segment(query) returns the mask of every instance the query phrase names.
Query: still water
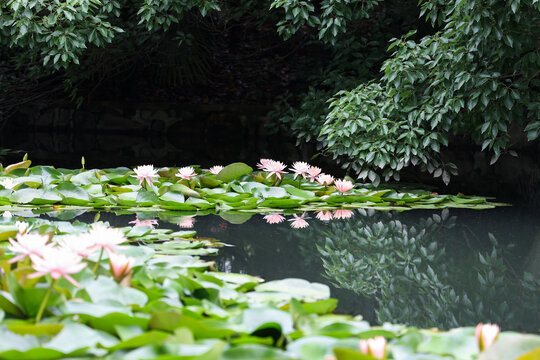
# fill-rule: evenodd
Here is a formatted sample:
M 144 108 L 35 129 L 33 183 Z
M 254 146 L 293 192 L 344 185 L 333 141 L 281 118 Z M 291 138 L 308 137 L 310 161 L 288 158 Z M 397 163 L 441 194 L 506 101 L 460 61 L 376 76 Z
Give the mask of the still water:
M 324 283 L 331 287 L 332 296 L 339 299 L 338 312 L 360 314 L 372 323 L 394 322 L 423 327 L 447 328 L 474 325 L 481 321 L 499 323 L 505 329 L 538 331 L 540 327 L 540 226 L 538 219 L 540 212 L 520 207 L 502 207 L 490 210 L 452 210 L 391 212 L 360 210 L 342 214 L 341 219 L 319 220 L 316 214 L 306 214 L 307 228 L 292 228 L 294 217 L 286 215 L 287 220 L 277 224 L 268 224 L 261 214 L 211 214 L 195 217 L 191 228 L 197 231 L 197 237 L 214 238 L 230 245 L 221 249 L 213 259 L 219 270 L 257 275 L 267 280 L 293 277 Z M 121 215 L 101 212 L 101 220 L 108 221 L 114 226 L 126 226 L 135 218 L 135 214 Z M 82 213 L 75 217 L 65 213 L 50 213 L 53 217 L 91 222 L 96 213 Z M 139 214 L 139 218 L 158 218 L 158 227 L 179 230 L 178 225 L 161 220 L 164 216 L 153 214 Z

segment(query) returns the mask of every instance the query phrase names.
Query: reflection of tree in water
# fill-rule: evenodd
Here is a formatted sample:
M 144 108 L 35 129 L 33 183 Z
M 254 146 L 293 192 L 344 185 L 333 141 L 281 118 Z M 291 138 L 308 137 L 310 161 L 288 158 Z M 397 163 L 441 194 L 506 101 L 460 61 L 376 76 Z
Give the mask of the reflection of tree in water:
M 320 253 L 327 278 L 337 287 L 348 289 L 372 299 L 375 306 L 375 322 L 380 323 L 387 321 L 403 323 L 423 327 L 437 327 L 446 328 L 469 325 L 488 321 L 504 324 L 505 328 L 536 330 L 539 324 L 529 322 L 531 314 L 539 313 L 539 285 L 532 276 L 526 274 L 527 282 L 522 281 L 509 264 L 507 247 L 500 246 L 490 233 L 490 244 L 471 244 L 461 240 L 450 239 L 447 231 L 455 226 L 455 217 L 449 217 L 447 210 L 419 220 L 398 214 L 361 210 L 360 215 L 345 221 L 333 221 L 328 224 L 314 224 L 310 227 Z

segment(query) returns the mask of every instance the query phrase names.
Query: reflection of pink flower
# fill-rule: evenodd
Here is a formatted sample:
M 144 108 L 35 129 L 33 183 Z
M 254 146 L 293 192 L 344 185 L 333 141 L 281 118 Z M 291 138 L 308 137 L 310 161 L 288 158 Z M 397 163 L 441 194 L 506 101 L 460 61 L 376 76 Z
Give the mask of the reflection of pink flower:
M 316 180 L 315 179 L 321 174 L 321 168 L 313 166 L 311 167 L 310 167 L 308 171 L 308 175 L 310 179 L 308 179 L 312 182 Z
M 218 165 L 211 167 L 209 170 L 210 173 L 217 175 L 224 167 L 219 165 Z
M 334 180 L 333 176 L 326 174 L 319 174 L 321 175 L 317 176 L 316 180 L 320 185 L 324 185 L 326 186 L 332 184 L 332 183 Z
M 30 257 L 33 263 L 32 267 L 37 271 L 29 275 L 28 278 L 35 278 L 49 273 L 53 279 L 57 280 L 63 276 L 75 286 L 80 286 L 69 274 L 79 273 L 87 264 L 80 261 L 83 258 L 69 250 L 61 247 L 49 247 L 44 249 L 43 249 L 40 256 L 33 254 Z
M 268 224 L 275 224 L 283 222 L 285 219 L 286 218 L 279 214 L 270 214 L 265 216 L 264 217 L 264 218 Z
M 316 218 L 323 221 L 327 221 L 333 219 L 333 216 L 331 211 L 318 211 L 316 214 Z
M 384 359 L 386 354 L 386 339 L 382 336 L 378 336 L 365 340 L 360 340 L 359 347 L 362 353 L 367 355 L 371 355 L 374 359 Z
M 93 254 L 97 249 L 93 247 L 94 243 L 89 237 L 87 233 L 79 235 L 65 235 L 59 240 L 57 242 L 59 246 L 72 252 L 84 258 L 85 258 Z
M 497 338 L 500 331 L 499 325 L 494 324 L 483 324 L 481 323 L 476 326 L 475 331 L 475 335 L 480 351 L 484 350 L 493 344 Z
M 282 175 L 282 174 L 287 173 L 283 170 L 287 167 L 284 163 L 277 161 L 266 159 L 262 159 L 261 160 L 261 165 L 263 162 L 263 160 L 267 160 L 264 167 L 262 170 L 269 173 L 267 176 L 267 178 L 274 174 L 276 175 L 278 179 L 281 179 Z
M 354 214 L 352 210 L 344 209 L 340 210 L 335 210 L 334 213 L 334 218 L 339 219 L 344 219 L 351 218 L 353 215 Z
M 93 244 L 90 246 L 93 248 L 100 248 L 106 250 L 109 252 L 113 251 L 116 248 L 122 243 L 127 241 L 127 239 L 122 231 L 112 228 L 106 226 L 101 223 L 93 223 L 88 233 L 88 237 Z
M 144 226 L 149 226 L 153 229 L 155 225 L 158 225 L 158 220 L 155 219 L 139 220 L 138 217 L 134 220 L 129 222 L 129 224 L 134 224 L 133 227 Z
M 291 169 L 294 173 L 294 177 L 292 178 L 296 179 L 296 177 L 300 175 L 301 176 L 305 179 L 311 166 L 308 163 L 304 162 L 294 162 Z
M 293 219 L 289 219 L 290 222 L 291 220 L 291 227 L 296 229 L 301 228 L 305 228 L 309 226 L 309 223 L 305 220 L 306 218 L 306 214 L 304 213 L 300 216 L 293 214 Z
M 178 225 L 181 228 L 193 228 L 195 222 L 195 218 L 191 217 L 184 219 L 179 222 Z
M 11 245 L 6 248 L 15 253 L 20 253 L 8 261 L 9 263 L 13 263 L 18 261 L 22 259 L 27 256 L 34 255 L 40 255 L 43 250 L 52 245 L 46 245 L 50 237 L 36 233 L 20 233 L 16 235 L 17 242 L 12 239 L 8 239 Z
M 134 169 L 136 175 L 136 179 L 139 180 L 139 185 L 142 185 L 143 182 L 146 181 L 148 185 L 152 185 L 153 182 L 155 177 L 158 177 L 157 170 L 154 169 L 153 165 L 144 165 L 142 166 L 138 166 L 138 167 Z
M 113 252 L 108 253 L 109 259 L 110 268 L 113 276 L 115 280 L 119 281 L 129 273 L 135 263 L 135 258 L 131 257 L 128 257 L 123 254 L 120 254 Z
M 347 180 L 335 180 L 334 183 L 335 188 L 340 192 L 344 193 L 350 190 L 354 187 L 354 185 L 351 181 Z
M 193 177 L 197 175 L 196 174 L 193 167 L 183 167 L 179 169 L 178 168 L 178 173 L 175 175 L 183 179 L 189 180 Z

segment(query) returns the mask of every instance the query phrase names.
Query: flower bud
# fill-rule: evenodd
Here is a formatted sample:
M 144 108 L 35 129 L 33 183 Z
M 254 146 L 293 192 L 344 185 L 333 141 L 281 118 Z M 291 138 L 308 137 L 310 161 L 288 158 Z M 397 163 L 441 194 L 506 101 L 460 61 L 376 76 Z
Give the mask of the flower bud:
M 493 344 L 497 338 L 500 331 L 499 325 L 493 324 L 485 324 L 481 323 L 476 326 L 475 331 L 475 335 L 480 351 L 484 350 Z

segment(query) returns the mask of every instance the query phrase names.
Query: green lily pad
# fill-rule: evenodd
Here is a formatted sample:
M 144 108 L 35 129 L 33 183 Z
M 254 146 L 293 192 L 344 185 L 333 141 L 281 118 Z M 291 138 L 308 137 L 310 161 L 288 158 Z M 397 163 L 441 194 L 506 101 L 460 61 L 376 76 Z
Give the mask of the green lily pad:
M 229 182 L 238 179 L 243 176 L 251 173 L 254 169 L 244 163 L 239 162 L 233 163 L 226 166 L 216 175 L 216 179 L 225 182 Z

